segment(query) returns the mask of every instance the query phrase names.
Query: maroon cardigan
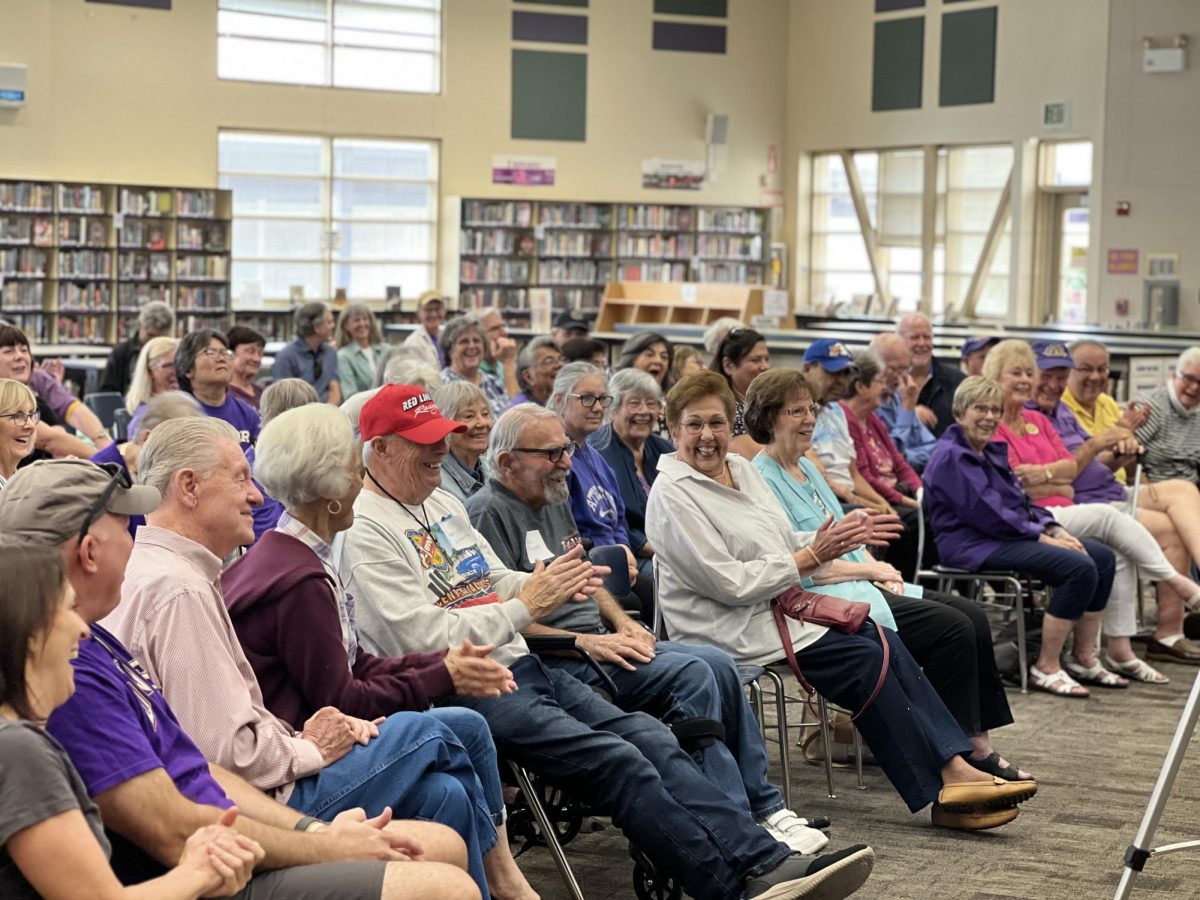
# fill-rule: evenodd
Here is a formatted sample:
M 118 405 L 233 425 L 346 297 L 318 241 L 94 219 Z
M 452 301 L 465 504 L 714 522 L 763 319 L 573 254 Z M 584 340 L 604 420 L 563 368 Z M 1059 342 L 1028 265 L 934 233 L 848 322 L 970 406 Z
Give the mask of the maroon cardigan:
M 898 482 L 905 484 L 911 489 L 913 497 L 922 485 L 920 477 L 900 452 L 891 437 L 887 425 L 877 413 L 871 412 L 865 429 L 854 413 L 844 401 L 840 400 L 856 450 L 856 466 L 858 471 L 879 494 L 891 504 L 897 504 L 904 495 L 885 482 L 875 467 L 867 446 L 868 429 L 892 460 L 894 474 Z
M 443 660 L 447 652 L 415 653 L 396 658 L 375 657 L 359 647 L 353 669 L 348 665 L 332 583 L 319 558 L 306 545 L 291 536 L 272 530 L 266 533 L 244 557 L 223 573 L 221 580 L 225 602 L 242 647 L 256 675 L 268 710 L 297 729 L 320 708 L 330 705 L 349 715 L 370 719 L 400 711 L 422 711 L 429 708 L 432 699 L 453 694 L 453 683 Z

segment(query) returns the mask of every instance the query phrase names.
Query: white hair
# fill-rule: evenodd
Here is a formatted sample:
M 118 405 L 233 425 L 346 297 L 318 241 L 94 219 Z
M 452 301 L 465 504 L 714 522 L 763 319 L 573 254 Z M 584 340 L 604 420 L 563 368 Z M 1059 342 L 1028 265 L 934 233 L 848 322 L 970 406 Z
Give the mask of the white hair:
M 484 458 L 485 471 L 492 477 L 500 478 L 498 460 L 500 453 L 509 453 L 520 444 L 521 434 L 528 423 L 542 419 L 555 419 L 561 421 L 557 413 L 550 409 L 542 407 L 535 403 L 527 402 L 510 408 L 503 413 L 496 422 L 490 435 L 488 449 Z
M 267 386 L 260 397 L 259 408 L 261 423 L 263 427 L 281 413 L 305 404 L 321 402 L 315 388 L 308 382 L 299 378 L 285 378 L 274 382 Z
M 702 343 L 707 353 L 712 357 L 724 339 L 732 329 L 743 325 L 742 320 L 728 316 L 723 316 L 714 321 L 704 333 Z
M 465 380 L 458 380 L 443 385 L 435 390 L 433 397 L 434 402 L 444 417 L 451 419 L 457 419 L 459 412 L 470 404 L 480 402 L 487 404 L 486 396 L 479 387 Z M 489 406 L 488 414 L 491 415 Z
M 589 362 L 581 361 L 565 364 L 559 371 L 554 381 L 551 393 L 546 406 L 560 416 L 565 416 L 569 401 L 569 394 L 573 392 L 580 381 L 589 376 L 599 376 L 607 388 L 608 380 L 603 370 Z
M 359 421 L 362 410 L 366 403 L 379 392 L 382 388 L 373 388 L 356 393 L 343 402 L 339 408 L 351 425 L 353 432 L 354 441 L 362 440 L 359 430 Z
M 325 404 L 308 404 L 280 413 L 263 428 L 256 443 L 254 475 L 270 495 L 292 510 L 318 499 L 333 500 L 344 496 L 350 487 L 351 474 L 346 470 L 356 450 L 352 428 L 341 410 Z
M 396 357 L 388 361 L 383 371 L 382 384 L 404 384 L 421 386 L 430 391 L 436 390 L 443 382 L 439 371 L 420 358 L 414 357 Z
M 1175 365 L 1175 373 L 1177 376 L 1182 373 L 1185 368 L 1200 362 L 1200 346 L 1192 346 L 1183 351 L 1180 355 Z
M 200 417 L 205 415 L 199 403 L 193 395 L 177 390 L 159 393 L 147 401 L 139 422 L 138 434 L 129 437 L 136 442 L 139 437 L 146 436 L 162 423 L 173 419 L 189 417 Z
M 226 421 L 205 416 L 172 419 L 162 423 L 152 431 L 138 457 L 138 480 L 142 483 L 156 488 L 165 500 L 170 485 L 176 473 L 185 469 L 193 470 L 203 478 L 210 476 L 219 465 L 218 438 L 227 438 L 237 443 L 239 439 L 238 432 Z

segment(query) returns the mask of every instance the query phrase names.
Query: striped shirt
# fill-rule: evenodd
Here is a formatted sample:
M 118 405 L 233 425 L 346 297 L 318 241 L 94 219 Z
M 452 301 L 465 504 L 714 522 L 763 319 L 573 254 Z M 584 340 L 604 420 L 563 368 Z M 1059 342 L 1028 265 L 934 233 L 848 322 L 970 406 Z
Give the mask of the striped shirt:
M 1143 471 L 1153 482 L 1177 478 L 1200 484 L 1200 406 L 1187 411 L 1179 402 L 1172 382 L 1168 384 L 1138 398 L 1138 402 L 1147 404 L 1150 409 L 1149 419 L 1136 432 L 1136 438 L 1147 448 L 1142 460 Z
M 478 386 L 484 394 L 492 413 L 493 418 L 498 419 L 510 405 L 510 399 L 501 381 L 481 370 L 480 369 Z M 462 376 L 447 366 L 441 371 L 442 382 L 447 384 L 454 381 L 465 380 Z
M 317 772 L 324 765 L 319 749 L 266 709 L 258 682 L 238 640 L 224 604 L 220 584 L 221 560 L 201 545 L 165 528 L 144 526 L 138 532 L 123 582 L 121 604 L 100 623 L 119 638 L 159 685 L 182 726 L 208 760 L 238 774 L 259 789 L 274 793 L 279 802 L 285 802 L 295 780 Z

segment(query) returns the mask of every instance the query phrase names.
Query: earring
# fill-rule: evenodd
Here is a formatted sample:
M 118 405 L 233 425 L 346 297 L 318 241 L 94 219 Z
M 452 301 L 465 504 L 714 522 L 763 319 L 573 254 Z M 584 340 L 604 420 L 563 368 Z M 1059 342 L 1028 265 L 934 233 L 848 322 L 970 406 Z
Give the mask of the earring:
M 328 502 L 327 506 L 327 510 L 330 515 L 337 516 L 343 509 L 341 502 L 335 499 Z

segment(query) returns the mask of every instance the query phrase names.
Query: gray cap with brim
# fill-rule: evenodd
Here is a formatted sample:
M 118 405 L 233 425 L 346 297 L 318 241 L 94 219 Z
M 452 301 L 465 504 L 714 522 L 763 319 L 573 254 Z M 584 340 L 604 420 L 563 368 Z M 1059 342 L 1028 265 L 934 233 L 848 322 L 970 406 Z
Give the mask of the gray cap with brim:
M 0 492 L 0 532 L 16 534 L 29 539 L 58 544 L 77 534 L 89 512 L 114 479 L 111 473 L 86 459 L 41 460 L 19 470 Z M 123 516 L 144 515 L 156 509 L 162 501 L 156 488 L 144 485 L 117 486 L 111 493 L 105 505 L 106 512 Z

